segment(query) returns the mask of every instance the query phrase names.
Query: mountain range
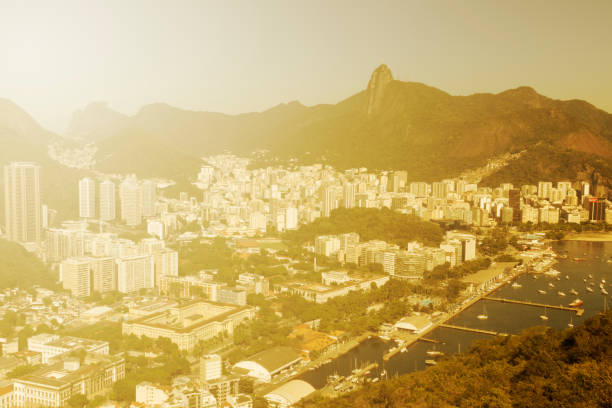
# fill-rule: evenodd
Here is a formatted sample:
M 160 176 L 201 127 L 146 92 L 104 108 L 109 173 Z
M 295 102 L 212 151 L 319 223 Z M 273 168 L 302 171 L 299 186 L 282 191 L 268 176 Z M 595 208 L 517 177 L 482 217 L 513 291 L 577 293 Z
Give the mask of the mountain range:
M 296 101 L 278 105 L 265 111 L 234 115 L 181 109 L 160 103 L 147 105 L 131 116 L 114 111 L 105 102 L 96 102 L 75 113 L 64 138 L 44 129 L 29 115 L 11 101 L 0 99 L 0 165 L 12 160 L 31 160 L 39 162 L 45 169 L 44 174 L 54 199 L 51 205 L 61 205 L 62 200 L 71 199 L 75 193 L 60 187 L 76 173 L 51 160 L 46 153 L 48 144 L 62 139 L 66 143 L 95 143 L 98 147 L 95 159 L 95 170 L 113 173 L 134 173 L 142 177 L 166 177 L 176 179 L 183 188 L 195 177 L 203 156 L 225 152 L 247 155 L 260 151 L 252 165 L 266 165 L 270 163 L 308 163 L 323 162 L 340 168 L 361 167 L 382 170 L 407 170 L 409 180 L 431 181 L 456 176 L 468 170 L 480 167 L 506 153 L 517 153 L 512 160 L 484 175 L 483 184 L 493 186 L 505 181 L 517 184 L 564 179 L 588 181 L 608 188 L 612 187 L 612 115 L 582 100 L 555 100 L 539 94 L 532 88 L 521 87 L 494 94 L 482 93 L 465 96 L 456 96 L 421 83 L 396 81 L 387 65 L 381 65 L 373 72 L 365 89 L 337 103 L 306 106 Z
M 558 159 L 569 160 L 573 167 L 562 172 L 574 178 L 596 181 L 610 187 L 612 174 L 608 161 L 612 158 L 612 115 L 582 100 L 561 101 L 545 97 L 528 87 L 521 87 L 496 94 L 483 93 L 466 96 L 453 96 L 443 91 L 420 83 L 396 81 L 387 65 L 381 65 L 373 73 L 365 89 L 334 105 L 328 104 L 307 107 L 298 102 L 281 104 L 263 112 L 234 115 L 180 109 L 164 104 L 153 104 L 145 106 L 133 116 L 127 116 L 113 111 L 104 104 L 94 104 L 75 114 L 68 133 L 72 136 L 95 141 L 106 140 L 105 152 L 136 153 L 132 139 L 142 139 L 142 132 L 148 133 L 151 143 L 161 144 L 183 154 L 196 157 L 229 151 L 244 155 L 260 149 L 268 150 L 270 157 L 283 160 L 296 159 L 299 163 L 325 162 L 341 168 L 365 166 L 374 169 L 400 169 L 408 171 L 409 179 L 429 181 L 456 176 L 463 171 L 486 164 L 488 160 L 508 152 L 523 152 L 512 166 L 525 170 L 523 175 L 500 171 L 516 183 L 531 182 L 534 178 L 557 180 Z M 484 179 L 495 183 L 499 177 L 494 174 Z M 121 132 L 122 136 L 112 141 L 112 137 Z

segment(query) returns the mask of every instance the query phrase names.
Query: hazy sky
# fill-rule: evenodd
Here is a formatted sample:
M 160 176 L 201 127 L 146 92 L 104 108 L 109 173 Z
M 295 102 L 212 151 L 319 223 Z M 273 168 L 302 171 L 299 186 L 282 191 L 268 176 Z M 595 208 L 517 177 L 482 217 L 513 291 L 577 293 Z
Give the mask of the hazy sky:
M 355 0 L 291 1 L 246 0 L 242 1 L 146 1 L 128 0 L 116 1 L 0 0 L 0 96 L 16 101 L 48 129 L 63 132 L 73 111 L 95 100 L 107 100 L 114 109 L 133 115 L 141 105 L 160 101 L 184 108 L 232 113 L 263 110 L 279 103 L 299 99 L 303 104 L 334 103 L 366 87 L 370 73 L 382 62 L 388 64 L 397 79 L 422 82 L 455 94 L 498 91 L 526 84 L 548 96 L 564 99 L 582 98 L 612 113 L 612 0 L 572 1 L 504 0 L 464 1 L 359 1 Z

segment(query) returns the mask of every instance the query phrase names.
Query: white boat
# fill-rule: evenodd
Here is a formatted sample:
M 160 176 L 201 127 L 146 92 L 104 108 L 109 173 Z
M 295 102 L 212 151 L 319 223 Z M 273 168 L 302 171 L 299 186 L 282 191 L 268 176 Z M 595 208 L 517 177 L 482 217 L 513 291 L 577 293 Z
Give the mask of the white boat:
M 548 320 L 547 311 L 546 306 L 544 309 L 544 314 L 542 315 L 540 315 L 540 319 L 546 321 Z
M 428 365 L 435 365 L 438 363 L 435 360 L 431 359 L 427 359 L 426 361 L 425 359 L 425 364 Z
M 593 292 L 593 289 L 591 287 L 587 287 L 586 290 L 589 292 Z
M 573 288 L 568 292 L 573 295 L 578 295 L 578 292 L 574 289 Z
M 587 276 L 591 279 L 594 277 L 592 276 L 594 275 L 590 274 Z
M 546 294 L 546 291 L 544 290 L 540 290 L 542 289 L 538 290 L 538 293 L 542 294 Z
M 440 356 L 444 355 L 444 353 L 440 351 L 436 350 L 428 350 L 426 353 L 427 355 L 432 356 Z
M 520 288 L 523 286 L 517 282 L 514 282 L 511 286 L 516 289 L 516 288 Z
M 603 279 L 600 281 L 605 284 L 607 282 L 605 281 L 607 280 Z
M 565 279 L 566 277 L 566 280 L 569 280 L 570 279 L 569 275 L 566 275 Z
M 488 319 L 488 316 L 486 310 L 485 304 L 483 302 L 483 310 L 482 314 L 480 314 L 476 317 L 480 320 L 484 320 Z
M 551 282 L 549 282 L 548 286 L 549 284 L 549 287 L 553 288 L 554 286 L 555 285 Z
M 566 294 L 564 292 L 560 291 L 558 291 L 558 295 L 562 297 L 566 296 Z
M 607 295 L 608 295 L 608 291 L 606 289 L 602 288 L 601 291 L 602 294 Z

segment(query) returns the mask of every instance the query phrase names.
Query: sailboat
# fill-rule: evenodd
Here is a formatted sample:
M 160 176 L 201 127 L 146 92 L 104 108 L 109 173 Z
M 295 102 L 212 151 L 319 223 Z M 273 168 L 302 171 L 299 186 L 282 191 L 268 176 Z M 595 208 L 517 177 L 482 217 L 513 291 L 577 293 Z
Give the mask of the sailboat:
M 426 354 L 429 356 L 436 357 L 444 355 L 445 354 L 441 351 L 436 350 L 436 346 L 434 344 L 434 348 L 431 350 L 426 351 Z
M 544 308 L 544 314 L 542 315 L 540 315 L 540 319 L 546 321 L 548 320 L 546 305 Z
M 570 311 L 570 323 L 568 323 L 568 327 L 571 328 L 575 327 L 574 326 L 573 321 L 573 316 Z
M 484 302 L 483 303 L 483 310 L 482 314 L 480 314 L 476 317 L 480 320 L 484 320 L 488 319 L 488 314 L 487 316 L 486 308 Z

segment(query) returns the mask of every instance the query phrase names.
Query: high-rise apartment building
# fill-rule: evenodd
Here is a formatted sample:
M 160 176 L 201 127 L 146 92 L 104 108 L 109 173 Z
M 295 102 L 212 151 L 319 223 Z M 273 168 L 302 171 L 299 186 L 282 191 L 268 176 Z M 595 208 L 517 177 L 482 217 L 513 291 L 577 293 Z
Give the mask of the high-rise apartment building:
M 95 218 L 95 208 L 96 204 L 95 195 L 96 188 L 95 187 L 95 181 L 90 178 L 86 177 L 78 181 L 80 182 L 78 183 L 79 195 L 79 216 L 82 218 Z
M 343 191 L 344 207 L 349 209 L 355 207 L 355 184 L 351 183 L 345 183 L 344 186 Z
M 116 290 L 117 286 L 115 270 L 115 259 L 111 257 L 104 257 L 102 258 L 90 258 L 91 282 L 92 290 L 101 293 L 107 293 Z
M 24 242 L 40 242 L 42 225 L 40 187 L 40 167 L 34 163 L 24 162 L 14 162 L 4 166 L 5 219 L 6 231 L 6 235 L 9 240 Z
M 141 289 L 153 288 L 155 282 L 153 257 L 147 255 L 143 256 L 134 256 L 116 259 L 117 269 L 117 291 L 124 293 L 131 293 L 139 291 Z
M 99 184 L 99 203 L 100 219 L 104 221 L 110 221 L 116 219 L 116 210 L 115 185 L 112 181 L 106 180 Z
M 322 194 L 322 216 L 329 217 L 332 211 L 337 208 L 336 193 L 335 189 L 331 186 L 328 186 L 323 189 Z
M 508 191 L 509 203 L 509 207 L 512 208 L 512 222 L 519 222 L 521 219 L 521 191 L 518 189 L 510 189 Z
M 133 177 L 128 177 L 121 183 L 120 188 L 121 212 L 121 219 L 129 226 L 136 226 L 141 224 L 142 220 L 142 206 L 141 189 L 137 180 Z
M 91 274 L 89 258 L 70 258 L 60 263 L 60 272 L 63 288 L 71 291 L 72 295 L 76 297 L 87 297 L 91 295 L 91 287 L 90 274 Z
M 144 180 L 141 184 L 142 213 L 142 216 L 146 217 L 150 217 L 155 215 L 156 191 L 156 185 L 153 181 L 149 180 Z

